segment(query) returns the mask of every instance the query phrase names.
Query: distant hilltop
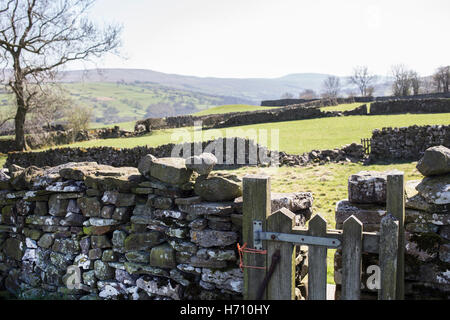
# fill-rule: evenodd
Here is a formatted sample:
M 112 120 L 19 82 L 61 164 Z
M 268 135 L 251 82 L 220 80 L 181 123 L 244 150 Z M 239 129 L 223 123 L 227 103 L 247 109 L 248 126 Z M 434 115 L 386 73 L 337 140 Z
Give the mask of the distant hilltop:
M 322 83 L 330 75 L 317 73 L 304 73 L 292 74 L 277 78 L 226 78 L 189 76 L 163 73 L 151 70 L 137 69 L 100 69 L 96 70 L 76 71 L 66 71 L 61 73 L 59 81 L 66 82 L 122 82 L 126 83 L 143 82 L 158 84 L 174 88 L 222 96 L 230 96 L 253 101 L 258 104 L 263 100 L 271 100 L 278 99 L 287 92 L 297 96 L 305 89 L 311 89 L 317 92 L 321 91 Z M 389 85 L 384 82 L 377 87 L 376 95 L 385 95 Z M 342 78 L 343 92 L 354 90 L 348 83 L 346 76 Z

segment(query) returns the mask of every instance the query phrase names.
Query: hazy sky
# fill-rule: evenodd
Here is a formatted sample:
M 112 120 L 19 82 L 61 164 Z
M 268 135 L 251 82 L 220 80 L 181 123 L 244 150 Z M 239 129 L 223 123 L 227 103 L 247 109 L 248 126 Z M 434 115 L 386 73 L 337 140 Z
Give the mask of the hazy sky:
M 450 0 L 371 0 L 367 1 L 357 0 L 142 0 L 98 0 L 91 15 L 100 21 L 114 21 L 124 24 L 122 53 L 129 59 L 106 58 L 97 66 L 112 68 L 131 68 L 150 69 L 163 72 L 201 76 L 228 77 L 277 77 L 292 73 L 303 73 L 310 72 L 348 75 L 355 65 L 366 65 L 376 74 L 387 75 L 392 64 L 403 63 L 424 75 L 430 74 L 440 65 L 450 65 Z

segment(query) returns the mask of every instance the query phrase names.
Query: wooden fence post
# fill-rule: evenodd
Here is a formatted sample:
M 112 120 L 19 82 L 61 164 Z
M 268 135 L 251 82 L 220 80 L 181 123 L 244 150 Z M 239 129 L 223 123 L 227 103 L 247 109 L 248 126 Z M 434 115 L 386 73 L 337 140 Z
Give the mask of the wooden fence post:
M 360 298 L 361 285 L 362 251 L 362 242 L 363 224 L 353 215 L 344 221 L 343 228 L 342 255 L 342 300 L 359 300 Z
M 381 220 L 380 233 L 380 246 L 379 259 L 381 276 L 380 283 L 380 289 L 378 293 L 378 300 L 396 300 L 397 260 L 398 240 L 399 226 L 398 222 L 392 215 L 388 214 Z
M 294 300 L 295 296 L 295 265 L 296 251 L 293 243 L 285 242 L 269 241 L 267 245 L 268 249 L 267 261 L 269 265 L 270 263 L 272 255 L 278 250 L 280 250 L 281 259 L 272 275 L 268 285 L 267 292 L 268 300 Z M 295 215 L 289 210 L 285 208 L 282 208 L 268 217 L 267 223 L 267 227 L 270 232 L 285 233 L 291 233 L 292 229 L 295 225 Z
M 399 228 L 398 237 L 397 271 L 396 290 L 396 300 L 404 300 L 404 277 L 405 263 L 404 259 L 405 247 L 404 218 L 405 220 L 405 197 L 404 176 L 403 172 L 398 171 L 388 175 L 387 180 L 387 214 L 392 214 L 397 219 Z
M 253 237 L 253 221 L 258 220 L 262 221 L 262 230 L 266 231 L 266 218 L 270 215 L 271 211 L 270 177 L 257 175 L 248 175 L 243 178 L 243 225 L 242 229 L 243 239 L 243 244 L 246 243 L 249 248 L 254 248 Z M 258 269 L 244 268 L 244 300 L 256 300 L 258 295 L 258 288 L 265 276 L 267 270 Z M 250 266 L 267 267 L 267 256 L 259 254 L 245 254 L 243 261 L 244 265 Z M 263 250 L 265 245 L 263 241 Z
M 327 248 L 323 246 L 315 246 L 309 246 L 308 251 L 308 260 L 309 264 L 308 269 L 308 300 L 327 300 Z M 309 234 L 312 236 L 325 236 L 327 232 L 326 220 L 319 215 L 315 215 L 309 223 Z

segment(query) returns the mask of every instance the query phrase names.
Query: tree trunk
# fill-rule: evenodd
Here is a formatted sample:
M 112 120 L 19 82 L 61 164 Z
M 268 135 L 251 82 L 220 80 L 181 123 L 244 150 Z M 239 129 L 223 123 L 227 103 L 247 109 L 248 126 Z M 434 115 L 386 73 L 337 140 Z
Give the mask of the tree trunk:
M 17 151 L 24 151 L 28 149 L 25 137 L 25 125 L 26 115 L 28 111 L 28 106 L 25 100 L 25 96 L 24 81 L 25 78 L 20 65 L 19 54 L 18 52 L 13 55 L 14 61 L 14 75 L 15 79 L 14 83 L 10 85 L 15 95 L 17 106 L 17 110 L 15 118 L 15 147 Z
M 15 119 L 15 139 L 16 149 L 19 151 L 24 151 L 28 149 L 25 138 L 25 124 L 26 114 L 27 112 L 23 101 L 19 102 L 20 99 L 16 99 L 18 100 L 18 107 Z

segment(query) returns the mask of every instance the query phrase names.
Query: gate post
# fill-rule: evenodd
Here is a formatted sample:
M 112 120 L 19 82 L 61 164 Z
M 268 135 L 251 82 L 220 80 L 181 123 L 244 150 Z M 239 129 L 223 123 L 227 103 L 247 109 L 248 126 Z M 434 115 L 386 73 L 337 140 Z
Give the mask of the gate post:
M 380 233 L 380 247 L 379 251 L 380 277 L 380 289 L 378 293 L 378 300 L 396 300 L 397 261 L 398 239 L 399 226 L 398 221 L 391 215 L 389 214 L 381 220 Z
M 404 282 L 405 262 L 404 258 L 405 248 L 405 235 L 404 231 L 405 209 L 405 197 L 404 176 L 403 172 L 398 171 L 387 176 L 387 208 L 386 206 L 387 213 L 395 217 L 398 222 L 398 244 L 397 263 L 396 300 L 404 300 Z
M 247 244 L 248 248 L 254 248 L 253 237 L 253 221 L 258 220 L 262 222 L 262 230 L 266 231 L 266 219 L 271 213 L 271 204 L 270 177 L 258 175 L 248 175 L 243 178 L 243 225 L 242 230 L 243 244 Z M 244 268 L 244 290 L 243 294 L 245 300 L 256 300 L 258 296 L 258 291 L 259 287 L 266 275 L 266 270 L 260 269 Z M 245 266 L 254 266 L 267 268 L 267 256 L 258 254 L 245 254 L 243 258 L 243 262 Z M 263 241 L 263 249 L 267 249 L 266 245 Z M 264 294 L 263 299 L 267 299 L 267 294 Z

